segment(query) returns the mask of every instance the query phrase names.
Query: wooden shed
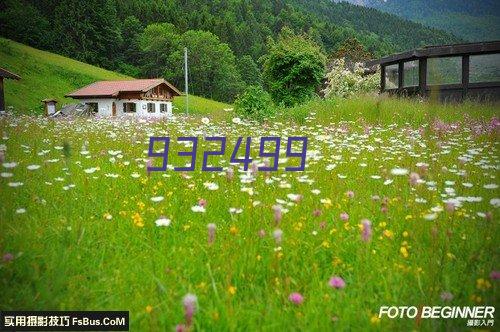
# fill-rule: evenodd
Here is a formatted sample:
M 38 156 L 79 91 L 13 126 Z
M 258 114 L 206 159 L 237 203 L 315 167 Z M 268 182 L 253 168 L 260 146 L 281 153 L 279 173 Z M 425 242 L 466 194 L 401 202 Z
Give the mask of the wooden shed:
M 367 67 L 381 65 L 380 91 L 392 94 L 407 95 L 435 96 L 443 101 L 461 101 L 467 99 L 500 101 L 500 41 L 434 46 L 426 47 L 384 57 L 379 59 L 366 62 Z
M 0 112 L 5 111 L 5 107 L 4 86 L 4 79 L 12 79 L 19 80 L 22 78 L 21 77 L 5 69 L 0 67 Z

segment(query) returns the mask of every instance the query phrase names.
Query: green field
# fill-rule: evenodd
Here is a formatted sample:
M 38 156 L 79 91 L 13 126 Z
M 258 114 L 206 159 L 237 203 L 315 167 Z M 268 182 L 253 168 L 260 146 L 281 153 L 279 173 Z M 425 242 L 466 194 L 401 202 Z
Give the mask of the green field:
M 494 305 L 498 295 L 498 281 L 489 278 L 498 267 L 498 204 L 498 123 L 478 120 L 447 125 L 443 123 L 377 125 L 348 122 L 325 122 L 319 125 L 312 114 L 312 124 L 300 125 L 279 122 L 263 125 L 221 121 L 205 124 L 198 118 L 184 118 L 168 122 L 125 120 L 67 120 L 49 121 L 43 118 L 4 118 L 0 123 L 5 160 L 0 179 L 0 251 L 5 256 L 0 268 L 0 308 L 32 310 L 131 310 L 131 330 L 170 330 L 183 320 L 182 297 L 187 293 L 197 294 L 199 307 L 193 323 L 199 331 L 252 330 L 280 331 L 287 330 L 446 330 L 465 329 L 467 320 L 393 320 L 376 318 L 380 305 Z M 228 147 L 224 157 L 211 157 L 209 164 L 225 167 L 223 172 L 200 172 L 202 148 L 216 150 L 217 144 L 200 143 L 196 172 L 146 173 L 148 136 L 167 134 L 173 139 L 180 136 L 227 135 Z M 258 164 L 258 138 L 277 135 L 283 139 L 280 161 L 284 160 L 286 138 L 295 135 L 309 137 L 309 155 L 305 172 L 284 172 L 283 166 L 298 163 L 294 157 L 279 165 L 279 172 L 250 174 L 234 166 L 234 179 L 227 179 L 228 161 L 237 136 L 254 137 L 251 155 Z M 172 141 L 169 165 L 182 166 L 189 161 L 174 154 L 187 149 Z M 361 240 L 361 220 L 370 219 L 373 233 L 369 242 Z M 342 290 L 329 287 L 330 277 L 341 276 L 347 285 Z M 211 222 L 217 226 L 214 244 L 207 243 L 207 226 Z M 293 291 L 304 295 L 303 303 L 297 306 L 287 299 Z M 171 220 L 169 227 L 159 227 L 154 223 L 163 216 Z M 284 217 L 277 223 L 272 209 L 279 205 Z M 205 213 L 193 212 L 201 199 L 206 200 Z M 281 244 L 272 236 L 277 228 L 283 231 Z
M 43 114 L 43 108 L 41 100 L 49 98 L 56 98 L 60 105 L 76 102 L 72 99 L 63 96 L 84 86 L 99 80 L 110 80 L 131 79 L 133 78 L 52 53 L 36 49 L 4 38 L 0 38 L 0 66 L 19 75 L 22 79 L 18 81 L 12 80 L 5 80 L 5 88 L 6 106 L 12 106 L 17 113 L 30 114 Z M 223 112 L 223 109 L 232 107 L 226 104 L 195 96 L 190 96 L 190 110 L 200 114 Z M 184 112 L 184 97 L 174 99 L 174 105 Z

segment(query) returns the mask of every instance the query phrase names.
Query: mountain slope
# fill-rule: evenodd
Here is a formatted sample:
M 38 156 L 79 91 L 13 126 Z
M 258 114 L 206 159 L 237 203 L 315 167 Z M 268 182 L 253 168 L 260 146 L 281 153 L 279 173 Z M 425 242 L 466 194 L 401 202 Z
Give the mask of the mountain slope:
M 407 19 L 450 32 L 462 38 L 472 41 L 500 40 L 500 2 L 496 0 L 471 0 L 467 1 L 459 0 L 414 0 L 410 1 L 404 0 L 340 0 L 349 2 L 356 5 L 375 8 L 379 10 L 394 14 Z
M 5 88 L 6 106 L 13 106 L 15 111 L 42 114 L 42 105 L 41 100 L 47 98 L 54 98 L 58 100 L 59 106 L 66 103 L 74 103 L 75 99 L 64 98 L 65 94 L 83 86 L 99 80 L 108 80 L 131 79 L 130 77 L 81 62 L 63 56 L 40 50 L 0 37 L 0 66 L 20 75 L 22 79 L 18 81 L 8 80 L 4 81 Z M 224 107 L 229 109 L 230 105 L 190 95 L 189 100 L 191 113 L 206 114 L 213 111 L 223 112 Z M 177 97 L 173 105 L 178 107 L 180 112 L 184 112 L 184 97 Z
M 394 47 L 390 52 L 399 51 L 403 51 L 428 45 L 435 45 L 460 42 L 460 39 L 444 31 L 427 27 L 417 23 L 406 20 L 394 15 L 386 13 L 380 11 L 369 7 L 357 6 L 344 2 L 334 4 L 330 1 L 318 0 L 314 1 L 306 0 L 291 0 L 307 11 L 312 12 L 323 20 L 333 22 L 337 24 L 369 34 L 370 33 L 379 36 L 383 36 L 383 40 L 389 42 Z

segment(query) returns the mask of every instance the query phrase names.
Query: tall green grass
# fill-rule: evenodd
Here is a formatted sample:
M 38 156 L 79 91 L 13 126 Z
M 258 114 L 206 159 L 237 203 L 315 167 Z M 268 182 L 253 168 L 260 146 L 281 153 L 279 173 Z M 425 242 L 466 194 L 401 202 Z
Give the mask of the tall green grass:
M 318 123 L 346 121 L 363 121 L 378 124 L 389 124 L 394 123 L 399 124 L 410 123 L 415 126 L 431 122 L 438 118 L 449 123 L 467 118 L 475 119 L 500 117 L 500 105 L 491 103 L 490 104 L 470 102 L 447 104 L 413 98 L 395 98 L 384 96 L 370 96 L 364 95 L 349 99 L 336 98 L 330 99 L 314 99 L 296 107 L 281 109 L 279 119 L 284 120 L 292 119 L 296 122 L 301 123 L 305 122 L 312 114 Z

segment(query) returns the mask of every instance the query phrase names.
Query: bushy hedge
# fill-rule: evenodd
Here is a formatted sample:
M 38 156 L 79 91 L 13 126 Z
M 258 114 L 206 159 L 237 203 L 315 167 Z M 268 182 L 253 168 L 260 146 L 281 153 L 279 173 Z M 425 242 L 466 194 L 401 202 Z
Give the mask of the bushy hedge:
M 243 117 L 250 118 L 255 120 L 262 121 L 267 117 L 274 114 L 274 108 L 272 100 L 270 95 L 259 86 L 250 86 L 240 95 L 239 95 L 234 104 L 236 113 Z

